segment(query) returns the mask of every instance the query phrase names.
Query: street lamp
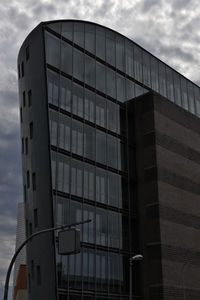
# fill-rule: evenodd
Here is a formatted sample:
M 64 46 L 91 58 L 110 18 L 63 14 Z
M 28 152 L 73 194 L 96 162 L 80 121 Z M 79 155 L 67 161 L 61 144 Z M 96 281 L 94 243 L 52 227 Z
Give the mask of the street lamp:
M 7 300 L 8 296 L 9 281 L 12 268 L 16 258 L 24 246 L 33 238 L 38 235 L 49 232 L 59 230 L 63 230 L 67 228 L 69 228 L 69 229 L 78 225 L 88 223 L 92 221 L 90 220 L 91 219 L 83 221 L 74 223 L 66 225 L 59 226 L 38 231 L 31 235 L 22 243 L 13 256 L 8 269 L 6 277 L 4 292 L 4 296 L 3 300 Z M 66 245 L 62 235 L 60 236 L 59 245 L 60 254 L 65 255 L 73 253 L 77 253 L 80 249 L 80 238 L 80 234 L 78 234 L 74 229 L 74 233 L 73 234 L 73 230 L 69 230 L 69 235 L 74 247 L 74 251 L 72 251 L 72 247 L 66 247 Z M 62 232 L 65 234 L 68 231 L 66 230 Z M 66 237 L 66 236 L 67 235 L 63 236 Z
M 139 261 L 143 260 L 143 255 L 139 254 L 136 255 L 132 257 L 131 257 L 129 262 L 130 262 L 129 268 L 130 272 L 130 300 L 132 300 L 132 270 L 133 262 L 135 261 Z

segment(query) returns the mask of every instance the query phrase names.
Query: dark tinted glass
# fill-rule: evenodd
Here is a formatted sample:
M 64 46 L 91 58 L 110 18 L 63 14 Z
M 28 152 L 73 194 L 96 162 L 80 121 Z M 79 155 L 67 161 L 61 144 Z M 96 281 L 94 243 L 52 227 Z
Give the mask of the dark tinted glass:
M 125 78 L 122 76 L 118 74 L 116 74 L 117 80 L 117 100 L 121 102 L 125 102 Z
M 104 65 L 96 61 L 96 89 L 104 93 L 105 93 L 105 71 L 106 69 Z
M 105 60 L 105 29 L 100 27 L 96 26 L 96 56 L 100 57 L 101 59 Z
M 134 75 L 135 79 L 139 80 L 138 81 L 142 82 L 142 50 L 138 47 L 135 45 L 134 46 Z
M 159 60 L 159 90 L 160 94 L 166 97 L 167 96 L 166 89 L 166 78 L 165 65 L 161 62 Z
M 117 130 L 117 105 L 114 103 L 110 101 L 107 101 L 107 128 L 112 131 L 116 132 Z
M 94 122 L 95 118 L 95 93 L 92 92 L 86 89 L 85 88 L 85 92 L 84 107 L 84 118 L 89 121 Z
M 83 49 L 84 47 L 84 23 L 80 22 L 81 23 L 76 23 L 75 21 L 74 26 L 74 43 L 82 47 Z
M 152 89 L 158 92 L 159 92 L 158 76 L 158 60 L 152 56 L 151 57 L 151 62 L 150 60 L 151 66 L 151 83 Z
M 71 147 L 71 119 L 69 117 L 62 114 L 60 114 L 59 117 L 59 130 L 58 141 L 58 145 L 59 147 L 68 151 L 70 151 Z
M 72 120 L 72 139 L 71 137 L 72 142 L 71 147 L 71 151 L 74 153 L 82 156 L 83 154 L 83 124 L 81 122 L 74 120 Z
M 195 110 L 194 95 L 194 85 L 192 83 L 188 82 L 187 81 L 188 96 L 189 107 L 189 111 L 193 113 L 194 114 L 195 114 Z
M 115 42 L 115 33 L 108 30 L 106 30 L 106 61 L 110 64 L 114 66 L 115 66 L 115 45 L 116 47 Z
M 95 160 L 95 129 L 93 127 L 86 125 L 84 125 L 84 156 L 88 158 L 89 159 Z
M 196 111 L 197 115 L 200 116 L 200 88 L 199 88 L 196 86 L 194 86 L 194 93 L 195 97 Z
M 107 95 L 111 96 L 112 98 L 116 98 L 116 73 L 112 70 L 108 68 L 106 68 L 106 91 Z
M 107 165 L 113 168 L 117 169 L 118 167 L 118 154 L 117 139 L 115 137 L 108 135 L 107 136 Z
M 106 134 L 98 130 L 96 132 L 96 161 L 103 164 L 106 164 Z
M 142 51 L 143 55 L 143 83 L 148 86 L 150 87 L 151 86 L 150 69 L 150 54 L 146 53 L 148 52 Z
M 60 67 L 60 40 L 54 36 L 46 32 L 45 34 L 46 40 L 46 59 L 47 63 L 48 63 L 58 68 Z
M 166 66 L 166 70 L 167 86 L 167 96 L 170 100 L 174 102 L 174 91 L 173 76 L 173 72 L 171 68 L 170 70 L 170 68 Z
M 174 72 L 173 71 L 174 85 L 174 100 L 176 104 L 181 105 L 181 86 L 180 75 L 178 73 Z
M 65 110 L 70 111 L 71 111 L 71 107 L 72 89 L 72 84 L 71 80 L 68 79 L 62 76 L 60 78 L 60 107 Z
M 124 71 L 125 71 L 125 44 L 124 37 L 120 36 L 121 35 L 116 35 L 116 67 L 121 70 Z
M 84 166 L 84 183 L 83 187 L 84 191 L 84 198 L 92 200 L 95 200 L 94 196 L 95 186 L 95 170 L 94 166 L 90 165 L 85 163 Z
M 73 35 L 73 23 L 71 22 L 63 22 L 62 25 L 62 30 L 61 32 L 62 36 L 63 36 L 68 39 L 72 41 Z
M 72 75 L 72 49 L 71 45 L 70 45 L 67 43 L 62 41 L 61 44 L 61 70 L 70 75 Z
M 181 77 L 181 88 L 182 100 L 182 104 L 185 109 L 188 109 L 188 99 L 187 86 L 187 82 L 185 78 Z
M 85 56 L 85 83 L 93 87 L 95 87 L 95 60 L 92 58 L 86 55 Z
M 96 124 L 101 126 L 105 128 L 106 128 L 106 114 L 107 116 L 106 110 L 106 106 L 107 102 L 106 99 L 98 95 L 96 95 Z
M 90 52 L 94 54 L 95 54 L 95 26 L 91 24 L 85 24 L 85 49 Z
M 107 172 L 102 169 L 98 168 L 96 168 L 96 201 L 102 203 L 106 204 L 107 202 Z
M 48 86 L 48 102 L 53 104 L 57 106 L 58 106 L 59 90 L 59 75 L 49 70 L 48 70 L 47 74 Z
M 73 83 L 73 91 L 72 106 L 72 110 L 73 114 L 75 114 L 81 117 L 83 117 L 83 104 L 84 98 L 83 91 L 83 87 L 75 83 Z

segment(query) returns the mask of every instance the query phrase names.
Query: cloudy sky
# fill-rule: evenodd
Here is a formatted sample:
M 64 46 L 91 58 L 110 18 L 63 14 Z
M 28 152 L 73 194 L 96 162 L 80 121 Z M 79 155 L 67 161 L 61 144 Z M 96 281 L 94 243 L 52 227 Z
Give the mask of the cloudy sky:
M 0 227 L 0 298 L 2 298 L 2 292 L 6 270 L 14 250 L 17 207 L 17 203 L 22 200 L 21 160 L 20 155 L 19 123 L 18 92 L 16 62 L 20 45 L 31 30 L 40 22 L 57 19 L 76 19 L 89 20 L 112 28 L 129 37 L 168 64 L 196 83 L 200 86 L 200 11 L 199 0 L 95 0 L 58 0 L 54 1 L 48 0 L 11 0 L 5 3 L 1 0 L 0 9 L 0 123 Z

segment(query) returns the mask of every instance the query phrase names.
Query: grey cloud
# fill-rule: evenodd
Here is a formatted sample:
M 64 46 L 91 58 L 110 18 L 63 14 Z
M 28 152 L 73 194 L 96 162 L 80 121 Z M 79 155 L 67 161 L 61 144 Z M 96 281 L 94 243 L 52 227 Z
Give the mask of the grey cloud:
M 110 0 L 104 0 L 101 5 L 101 6 L 95 9 L 94 10 L 94 15 L 98 15 L 98 17 L 102 17 L 101 16 L 104 18 L 109 15 L 110 15 L 112 7 L 113 7 L 114 2 Z
M 35 16 L 36 17 L 38 18 L 42 16 L 47 13 L 52 13 L 56 14 L 57 10 L 57 9 L 56 5 L 45 3 L 44 2 L 41 6 L 41 3 L 40 3 L 36 5 L 32 11 L 32 12 Z
M 145 1 L 141 2 L 141 11 L 144 13 L 149 12 L 150 9 L 151 11 L 151 9 L 156 7 L 157 9 L 162 3 L 162 1 L 158 0 L 143 0 Z

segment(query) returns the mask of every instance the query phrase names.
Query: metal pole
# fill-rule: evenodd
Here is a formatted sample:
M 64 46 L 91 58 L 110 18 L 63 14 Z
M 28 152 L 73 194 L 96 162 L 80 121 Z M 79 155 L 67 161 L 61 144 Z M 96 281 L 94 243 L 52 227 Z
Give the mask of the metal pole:
M 132 267 L 133 263 L 132 262 L 132 258 L 130 258 L 129 262 L 129 266 L 130 280 L 130 294 L 129 292 L 130 296 L 130 300 L 132 300 Z
M 21 250 L 28 242 L 29 241 L 34 237 L 43 233 L 49 232 L 57 230 L 59 230 L 76 226 L 82 224 L 88 223 L 92 221 L 90 219 L 85 221 L 73 223 L 68 225 L 64 225 L 55 227 L 42 230 L 35 233 L 30 236 L 22 243 L 13 256 L 12 260 L 11 261 L 7 272 L 4 291 L 4 296 L 3 300 L 7 300 L 8 296 L 9 282 L 11 271 L 16 258 Z

